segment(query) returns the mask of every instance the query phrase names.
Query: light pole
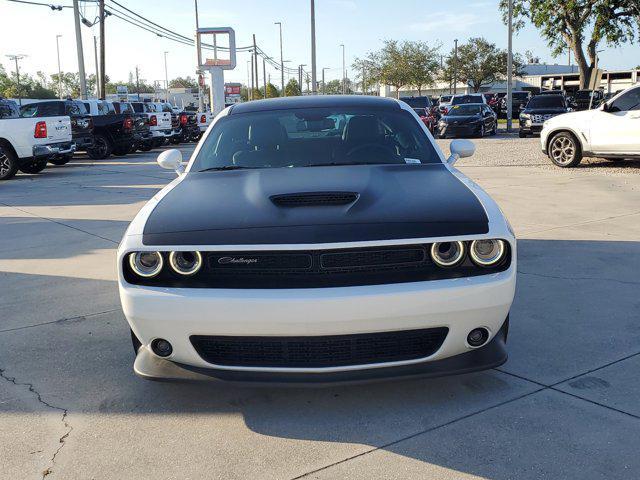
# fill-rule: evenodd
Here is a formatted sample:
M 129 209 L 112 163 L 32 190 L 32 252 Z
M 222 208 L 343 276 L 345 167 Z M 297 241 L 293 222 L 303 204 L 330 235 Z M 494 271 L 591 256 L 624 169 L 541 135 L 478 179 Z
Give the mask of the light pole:
M 81 97 L 83 99 L 87 99 L 86 78 L 84 64 L 84 59 L 80 23 L 80 15 L 78 3 L 78 0 L 73 0 L 73 6 L 75 25 L 75 30 L 77 49 L 78 63 Z M 102 37 L 100 42 L 103 42 Z
M 21 87 L 20 82 L 19 65 L 18 61 L 27 57 L 27 55 L 22 54 L 18 54 L 10 55 L 12 54 L 8 55 L 4 55 L 7 57 L 11 60 L 15 61 L 16 74 L 17 82 L 17 89 L 19 104 L 21 107 L 21 98 L 20 91 Z
M 512 74 L 513 76 L 512 67 L 512 47 L 513 25 L 513 0 L 508 0 L 508 41 L 507 64 L 507 93 L 506 97 L 507 107 L 507 132 L 511 132 L 512 128 Z
M 312 94 L 315 95 L 317 94 L 317 86 L 316 63 L 316 44 L 315 21 L 315 1 L 311 0 L 311 65 L 311 80 Z
M 165 100 L 168 104 L 169 95 L 168 88 L 169 90 L 168 83 L 168 76 L 167 61 L 167 57 L 168 51 L 164 51 L 164 56 L 165 76 Z
M 325 95 L 326 95 L 326 91 L 325 74 L 325 70 L 329 70 L 331 68 L 327 67 L 323 67 L 322 70 L 322 94 Z
M 286 97 L 285 85 L 284 72 L 283 47 L 282 34 L 282 22 L 275 22 L 274 24 L 279 25 L 280 51 L 280 61 L 281 77 L 281 81 L 282 97 Z
M 58 68 L 58 77 L 59 99 L 63 99 L 62 85 L 61 70 L 60 55 L 59 42 L 59 38 L 63 36 L 61 35 L 56 35 L 57 58 Z
M 196 39 L 195 45 L 196 47 L 196 56 L 197 68 L 196 72 L 198 76 L 198 96 L 199 112 L 204 112 L 204 107 L 203 88 L 199 78 L 203 78 L 204 72 L 200 71 L 201 60 L 200 37 L 197 33 L 199 27 L 198 4 L 198 0 L 194 0 L 195 13 Z
M 304 66 L 308 66 L 305 64 L 300 64 L 298 68 L 298 79 L 300 91 L 300 95 L 302 95 L 303 69 Z
M 457 57 L 458 43 L 458 39 L 454 39 L 454 73 L 454 78 L 453 93 L 456 94 L 457 92 Z
M 342 94 L 346 94 L 346 77 L 345 56 L 345 45 L 343 44 L 339 44 L 342 49 Z

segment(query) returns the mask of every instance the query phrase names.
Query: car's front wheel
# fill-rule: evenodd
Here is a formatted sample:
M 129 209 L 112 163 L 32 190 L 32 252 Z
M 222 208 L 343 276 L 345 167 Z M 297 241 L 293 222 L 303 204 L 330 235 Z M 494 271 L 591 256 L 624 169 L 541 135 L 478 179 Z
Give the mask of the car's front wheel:
M 112 154 L 113 147 L 111 143 L 108 138 L 101 134 L 97 134 L 94 138 L 94 143 L 92 147 L 86 151 L 90 158 L 94 160 L 99 160 L 108 158 Z
M 17 173 L 18 169 L 18 163 L 16 155 L 11 151 L 7 148 L 0 145 L 0 180 L 7 180 L 13 177 Z
M 35 160 L 22 165 L 19 168 L 21 172 L 29 174 L 35 174 L 39 173 L 45 169 L 47 165 L 47 159 L 42 160 Z
M 555 165 L 565 168 L 578 166 L 577 165 L 581 162 L 582 156 L 581 148 L 576 138 L 571 133 L 565 132 L 560 132 L 554 136 L 549 143 L 548 150 L 548 156 Z

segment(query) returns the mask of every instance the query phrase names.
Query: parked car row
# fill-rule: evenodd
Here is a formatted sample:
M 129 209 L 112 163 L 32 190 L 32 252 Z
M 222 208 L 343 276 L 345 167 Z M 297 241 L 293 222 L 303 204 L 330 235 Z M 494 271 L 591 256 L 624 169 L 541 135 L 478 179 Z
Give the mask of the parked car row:
M 85 100 L 50 100 L 27 103 L 20 107 L 12 100 L 0 99 L 0 180 L 11 178 L 19 170 L 25 173 L 40 173 L 48 164 L 63 165 L 73 158 L 74 153 L 84 151 L 93 160 L 107 159 L 110 155 L 123 156 L 138 150 L 147 151 L 169 143 L 197 142 L 211 121 L 211 114 L 178 109 L 165 102 L 113 102 L 95 99 Z

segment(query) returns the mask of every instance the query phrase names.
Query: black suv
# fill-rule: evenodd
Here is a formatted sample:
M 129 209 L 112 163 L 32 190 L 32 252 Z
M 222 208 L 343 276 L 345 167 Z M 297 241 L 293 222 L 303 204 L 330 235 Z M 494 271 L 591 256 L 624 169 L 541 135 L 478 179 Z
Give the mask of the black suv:
M 72 140 L 76 145 L 77 151 L 90 149 L 94 143 L 94 126 L 92 118 L 89 114 L 85 106 L 82 102 L 69 99 L 65 100 L 52 100 L 44 101 L 23 105 L 20 109 L 20 116 L 24 118 L 37 117 L 70 116 L 72 131 Z M 53 157 L 48 161 L 56 165 L 64 165 L 72 159 L 73 153 Z
M 604 94 L 602 90 L 578 90 L 575 94 L 573 98 L 573 104 L 575 109 L 579 111 L 597 108 L 604 100 Z
M 519 115 L 525 108 L 531 97 L 530 92 L 526 91 L 512 91 L 512 118 L 517 118 Z M 507 99 L 506 95 L 501 99 L 500 106 L 500 110 L 505 119 L 507 116 Z
M 566 112 L 571 111 L 563 94 L 544 94 L 534 96 L 528 103 L 523 111 L 519 114 L 519 137 L 523 138 L 529 135 L 539 134 L 542 129 L 543 123 L 553 117 Z

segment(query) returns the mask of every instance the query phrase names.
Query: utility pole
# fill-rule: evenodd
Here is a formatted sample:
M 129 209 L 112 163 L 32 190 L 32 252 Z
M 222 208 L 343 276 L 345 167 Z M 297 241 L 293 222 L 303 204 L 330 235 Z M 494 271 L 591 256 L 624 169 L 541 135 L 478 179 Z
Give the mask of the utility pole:
M 511 132 L 512 128 L 512 62 L 512 47 L 513 25 L 513 0 L 508 0 L 508 47 L 507 70 L 507 94 L 506 98 L 507 106 L 507 132 Z
M 283 48 L 282 33 L 282 23 L 280 22 L 275 22 L 275 24 L 279 26 L 280 44 L 280 58 L 281 80 L 281 90 L 282 88 L 281 96 L 286 97 L 285 85 L 284 72 Z
M 196 32 L 196 43 L 195 41 L 196 51 L 197 68 L 196 72 L 198 76 L 198 106 L 199 112 L 204 112 L 204 106 L 203 91 L 200 79 L 205 74 L 200 70 L 201 60 L 200 37 L 197 32 L 199 28 L 198 7 L 198 0 L 194 0 L 195 10 Z
M 454 71 L 453 90 L 453 94 L 457 94 L 457 80 L 458 58 L 457 54 L 458 48 L 458 39 L 454 39 L 454 45 L 455 43 L 454 52 Z
M 21 88 L 20 82 L 19 61 L 20 60 L 27 57 L 27 55 L 19 54 L 15 54 L 13 55 L 6 55 L 9 59 L 15 61 L 16 74 L 18 91 L 18 95 L 19 105 L 22 106 L 21 100 L 21 96 L 20 92 Z
M 255 90 L 258 91 L 259 82 L 258 67 L 258 59 L 257 61 L 258 55 L 256 41 L 255 34 L 253 34 L 253 44 L 254 58 L 253 56 L 254 63 L 253 67 L 255 70 Z
M 104 100 L 106 87 L 105 83 L 105 72 L 106 68 L 105 63 L 106 58 L 105 55 L 106 44 L 105 39 L 105 7 L 104 0 L 99 0 L 100 33 L 100 77 L 99 81 L 100 85 L 100 99 Z
M 346 94 L 346 76 L 345 55 L 345 45 L 341 43 L 340 47 L 342 48 L 342 94 Z
M 135 68 L 136 76 L 136 82 L 137 98 L 139 102 L 140 100 L 140 95 L 139 76 L 139 70 L 137 64 Z
M 253 84 L 252 76 L 253 72 L 251 68 L 251 74 L 249 68 L 252 63 L 252 60 L 247 60 L 247 98 L 248 100 L 252 100 L 252 82 Z
M 263 81 L 264 93 L 264 97 L 262 98 L 267 98 L 267 86 L 266 67 L 266 60 L 263 56 Z
M 169 95 L 168 88 L 169 90 L 168 84 L 167 61 L 167 57 L 168 51 L 164 51 L 165 74 L 165 96 L 167 104 L 169 101 Z
M 84 59 L 80 23 L 80 15 L 79 11 L 78 0 L 73 0 L 73 6 L 75 25 L 76 43 L 77 47 L 78 65 L 80 86 L 81 99 L 87 99 L 86 79 L 84 65 Z
M 326 89 L 325 74 L 325 70 L 326 70 L 330 69 L 328 67 L 324 67 L 323 69 L 322 67 L 322 94 L 325 95 L 326 95 Z
M 61 70 L 60 56 L 59 39 L 63 36 L 61 35 L 56 35 L 57 58 L 58 68 L 58 77 L 59 99 L 63 99 L 62 83 Z
M 101 98 L 100 89 L 100 79 L 99 68 L 98 57 L 97 38 L 94 34 L 93 38 L 94 42 L 94 59 L 96 75 L 96 96 L 97 98 Z
M 316 58 L 316 43 L 315 20 L 315 1 L 311 0 L 311 82 L 312 94 L 315 95 L 317 94 L 317 81 Z
M 303 67 L 308 65 L 304 64 L 301 64 L 299 65 L 298 76 L 298 80 L 300 92 L 300 95 L 302 95 L 303 81 Z

